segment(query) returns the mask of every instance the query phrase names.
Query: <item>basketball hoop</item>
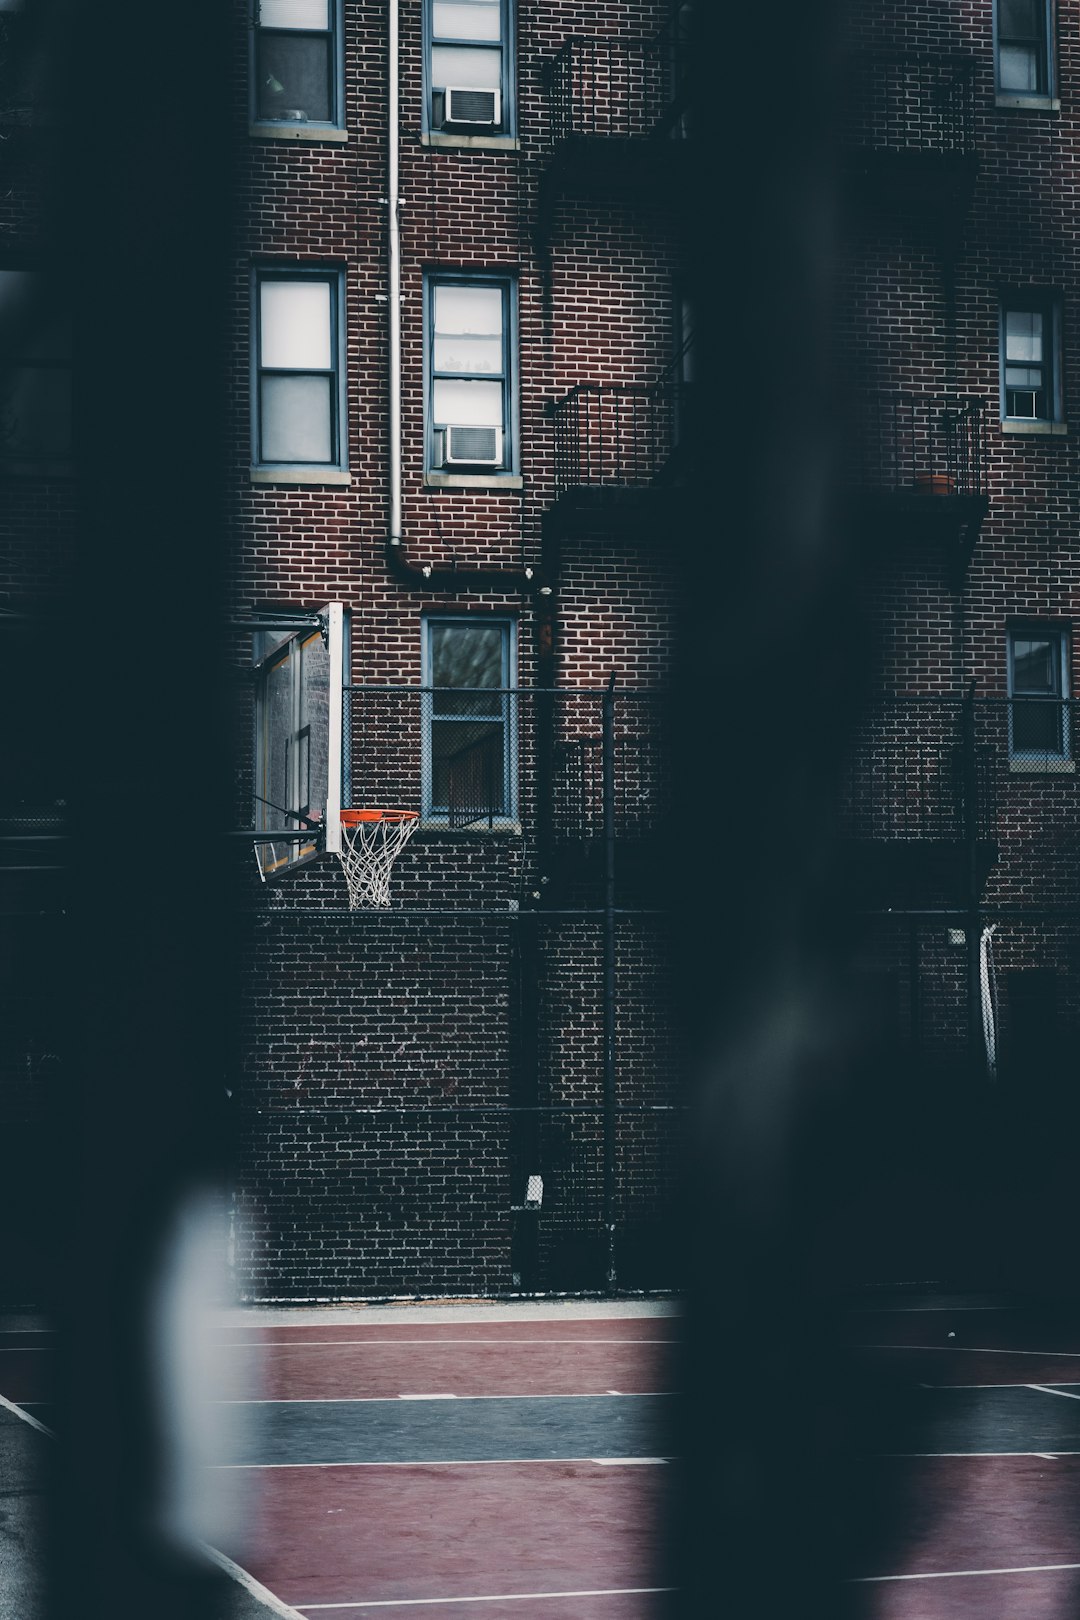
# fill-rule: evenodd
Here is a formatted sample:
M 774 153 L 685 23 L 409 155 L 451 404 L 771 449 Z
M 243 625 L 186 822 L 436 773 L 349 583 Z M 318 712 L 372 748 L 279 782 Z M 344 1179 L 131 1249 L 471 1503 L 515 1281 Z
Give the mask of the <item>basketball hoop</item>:
M 420 822 L 416 811 L 393 809 L 345 809 L 340 812 L 341 848 L 339 856 L 348 888 L 350 909 L 371 908 L 385 909 L 391 905 L 389 888 L 390 876 L 394 863 Z

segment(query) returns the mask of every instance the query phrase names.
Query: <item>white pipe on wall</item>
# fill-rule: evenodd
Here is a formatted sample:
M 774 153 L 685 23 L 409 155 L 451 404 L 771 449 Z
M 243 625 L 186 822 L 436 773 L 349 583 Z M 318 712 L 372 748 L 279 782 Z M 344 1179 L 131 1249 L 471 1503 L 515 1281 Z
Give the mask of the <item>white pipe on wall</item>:
M 389 270 L 389 432 L 390 480 L 389 545 L 401 547 L 401 326 L 400 213 L 398 163 L 399 159 L 399 0 L 388 0 L 389 25 L 388 36 L 388 158 L 387 187 Z

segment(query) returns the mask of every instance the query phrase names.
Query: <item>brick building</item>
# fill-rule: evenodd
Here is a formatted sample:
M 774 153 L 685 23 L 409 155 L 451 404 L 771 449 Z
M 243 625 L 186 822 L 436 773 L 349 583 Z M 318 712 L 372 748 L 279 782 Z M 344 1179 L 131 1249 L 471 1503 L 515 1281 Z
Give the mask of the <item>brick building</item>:
M 845 17 L 837 146 L 841 207 L 836 253 L 837 411 L 849 497 L 846 534 L 859 587 L 862 646 L 851 636 L 852 666 L 865 682 L 840 793 L 840 836 L 864 921 L 858 998 L 876 1009 L 883 1137 L 878 1201 L 906 1213 L 883 1218 L 877 1269 L 911 1279 L 1017 1281 L 1029 1278 L 1058 1279 L 1070 1224 L 1059 1189 L 1076 1106 L 1072 1056 L 1078 1010 L 1075 744 L 1072 739 L 1077 598 L 1075 413 L 1077 293 L 1070 192 L 1076 149 L 1076 8 L 999 2 L 996 6 L 852 6 Z
M 665 938 L 649 857 L 665 808 L 664 720 L 675 576 L 655 530 L 677 519 L 686 452 L 687 294 L 679 248 L 681 22 L 665 3 L 597 10 L 585 40 L 565 5 L 403 5 L 394 47 L 386 8 L 263 5 L 259 27 L 236 9 L 237 198 L 228 474 L 237 666 L 256 665 L 241 699 L 240 739 L 257 741 L 240 781 L 235 825 L 302 831 L 281 809 L 312 810 L 325 829 L 312 840 L 268 840 L 243 867 L 241 907 L 252 912 L 237 1098 L 240 1286 L 254 1298 L 671 1285 L 670 1211 L 677 1095 Z M 345 881 L 332 852 L 335 789 L 316 741 L 274 732 L 283 685 L 338 679 L 314 627 L 287 619 L 341 604 L 344 750 L 338 804 L 419 811 L 420 827 L 394 867 L 392 912 L 348 911 Z M 529 1176 L 543 1177 L 541 1208 L 525 1208 Z M 312 786 L 289 777 L 309 745 Z
M 1073 703 L 1075 278 L 1070 223 L 1075 15 L 1070 6 L 849 7 L 776 58 L 785 116 L 738 144 L 743 93 L 716 113 L 737 157 L 718 175 L 687 131 L 687 97 L 706 105 L 719 26 L 664 3 L 593 8 L 587 37 L 562 0 L 415 0 L 396 8 L 265 0 L 257 24 L 238 6 L 213 53 L 219 93 L 205 101 L 196 185 L 166 138 L 123 153 L 114 203 L 87 178 L 116 158 L 104 134 L 58 161 L 31 94 L 8 92 L 3 192 L 4 354 L 21 398 L 4 456 L 4 586 L 13 681 L 54 603 L 146 601 L 164 644 L 180 647 L 201 615 L 214 656 L 196 673 L 212 723 L 227 704 L 232 730 L 200 777 L 231 839 L 191 864 L 178 903 L 236 919 L 220 1063 L 200 1067 L 214 1097 L 229 1081 L 241 1288 L 252 1299 L 674 1284 L 678 1269 L 669 1237 L 687 1001 L 715 1008 L 788 937 L 804 893 L 824 907 L 810 933 L 837 969 L 850 1082 L 840 1136 L 859 1162 L 827 1244 L 840 1281 L 1006 1280 L 1032 1232 L 1067 1231 L 1057 1194 L 1072 1108 L 1069 1048 L 1077 1013 Z M 38 664 L 23 724 L 4 872 L 10 969 L 27 985 L 5 1054 L 15 1210 L 32 1186 L 56 1056 L 48 973 L 72 876 L 42 857 L 78 796 L 142 797 L 146 773 L 133 753 L 120 790 L 73 713 L 63 669 Z M 349 911 L 334 822 L 346 805 L 415 809 L 421 824 L 394 867 L 391 910 Z M 153 460 L 163 427 L 134 420 L 107 334 L 159 320 L 163 301 L 175 316 L 161 399 L 174 444 L 205 447 L 165 482 Z M 672 785 L 708 813 L 694 845 L 697 953 L 671 938 Z M 45 322 L 28 350 L 24 303 L 36 286 L 50 312 L 73 296 L 83 344 L 77 480 L 71 477 L 65 322 Z M 145 722 L 202 761 L 203 739 L 178 682 L 170 715 Z M 148 128 L 190 127 L 190 86 L 144 92 Z M 124 244 L 156 277 L 117 282 L 77 241 Z M 178 207 L 139 220 L 129 200 L 173 163 Z M 693 372 L 732 379 L 713 395 L 696 462 Z M 110 408 L 145 452 L 111 480 Z M 120 637 L 100 642 L 123 702 L 138 698 Z M 77 860 L 83 902 L 111 903 L 93 860 Z M 193 238 L 223 274 L 193 282 L 185 264 Z M 718 216 L 742 221 L 737 252 L 714 252 Z M 33 80 L 34 30 L 12 60 Z M 57 713 L 70 729 L 71 756 L 53 746 Z M 541 1210 L 523 1207 L 534 1175 L 544 1178 Z M 115 579 L 93 567 L 105 533 Z

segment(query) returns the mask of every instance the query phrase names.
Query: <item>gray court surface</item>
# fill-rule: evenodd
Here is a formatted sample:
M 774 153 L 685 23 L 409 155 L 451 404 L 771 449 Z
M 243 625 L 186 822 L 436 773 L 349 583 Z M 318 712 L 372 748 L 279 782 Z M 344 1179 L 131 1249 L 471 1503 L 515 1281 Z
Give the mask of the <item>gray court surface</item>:
M 359 1401 L 267 1403 L 223 1406 L 227 1437 L 223 1458 L 227 1465 L 257 1466 L 342 1463 L 410 1463 L 612 1458 L 670 1455 L 666 1440 L 670 1396 L 641 1396 Z
M 8 1411 L 0 1407 L 0 1620 L 40 1620 L 44 1613 L 44 1548 L 47 1486 L 52 1442 Z
M 1080 1399 L 1073 1399 L 1080 1391 L 1072 1388 L 1067 1394 L 1045 1392 L 1056 1387 L 1048 1385 L 1042 1390 L 1027 1387 L 922 1389 L 912 1393 L 902 1424 L 894 1424 L 891 1440 L 883 1444 L 880 1436 L 868 1434 L 863 1449 L 869 1454 L 893 1451 L 908 1454 L 987 1454 L 1080 1451 Z

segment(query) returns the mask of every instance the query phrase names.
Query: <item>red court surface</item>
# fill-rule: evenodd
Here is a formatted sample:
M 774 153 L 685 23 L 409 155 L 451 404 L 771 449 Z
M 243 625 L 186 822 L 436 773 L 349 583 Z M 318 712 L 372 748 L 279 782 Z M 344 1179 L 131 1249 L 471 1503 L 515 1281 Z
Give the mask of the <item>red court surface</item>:
M 392 1307 L 350 1312 L 348 1322 L 328 1311 L 299 1322 L 234 1321 L 223 1335 L 226 1398 L 243 1403 L 344 1403 L 405 1403 L 435 1428 L 465 1419 L 480 1437 L 480 1457 L 470 1462 L 455 1460 L 449 1429 L 446 1461 L 415 1461 L 415 1454 L 358 1453 L 350 1465 L 305 1461 L 243 1468 L 243 1486 L 254 1487 L 252 1521 L 243 1545 L 223 1548 L 266 1588 L 303 1615 L 443 1615 L 451 1620 L 646 1620 L 657 1611 L 662 1577 L 661 1530 L 669 1469 L 662 1459 L 610 1456 L 570 1418 L 560 1418 L 559 1460 L 498 1458 L 506 1414 L 527 1410 L 529 1425 L 551 1422 L 547 1397 L 580 1397 L 572 1406 L 583 1420 L 595 1397 L 657 1395 L 671 1389 L 670 1357 L 680 1327 L 669 1308 L 626 1306 L 606 1316 L 600 1306 L 524 1313 L 455 1307 L 410 1311 Z
M 263 1344 L 259 1363 L 230 1372 L 223 1393 L 232 1400 L 357 1399 L 392 1399 L 405 1394 L 450 1393 L 463 1397 L 530 1395 L 587 1395 L 652 1393 L 670 1389 L 669 1346 L 629 1342 L 606 1344 L 582 1339 L 547 1342 L 540 1338 L 516 1340 L 493 1334 L 460 1341 L 425 1342 L 424 1338 L 381 1340 L 377 1336 L 358 1342 Z
M 647 1593 L 631 1590 L 657 1585 L 658 1534 L 665 1470 L 659 1466 L 608 1467 L 588 1462 L 400 1468 L 277 1470 L 264 1483 L 257 1535 L 249 1547 L 245 1565 L 270 1589 L 306 1614 L 317 1605 L 427 1600 L 418 1612 L 570 1620 L 570 1616 L 625 1620 L 650 1613 Z M 523 1596 L 606 1590 L 609 1596 L 586 1598 Z M 461 1602 L 462 1597 L 488 1598 L 513 1593 L 508 1602 Z

